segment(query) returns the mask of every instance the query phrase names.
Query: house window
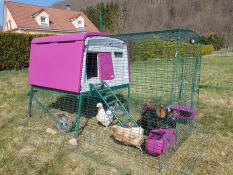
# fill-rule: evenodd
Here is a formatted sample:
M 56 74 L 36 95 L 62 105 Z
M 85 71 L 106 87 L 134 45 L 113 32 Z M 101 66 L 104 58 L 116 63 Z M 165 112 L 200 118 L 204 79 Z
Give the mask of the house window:
M 9 25 L 9 30 L 13 29 L 12 28 L 11 24 L 11 20 L 8 21 Z
M 77 27 L 80 28 L 84 28 L 84 25 L 82 20 L 78 20 L 77 23 Z
M 12 29 L 11 22 L 11 20 L 8 20 L 6 24 L 6 27 L 7 31 Z
M 46 24 L 46 17 L 40 17 L 41 24 Z

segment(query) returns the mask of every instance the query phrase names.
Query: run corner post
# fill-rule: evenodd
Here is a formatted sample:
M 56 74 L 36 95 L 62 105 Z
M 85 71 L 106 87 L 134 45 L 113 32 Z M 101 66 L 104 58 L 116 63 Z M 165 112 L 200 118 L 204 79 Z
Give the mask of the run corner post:
M 28 111 L 28 116 L 31 117 L 32 117 L 32 105 L 33 91 L 33 87 L 31 86 L 28 94 L 29 98 L 29 102 Z
M 102 13 L 102 9 L 100 9 L 99 12 L 99 24 L 100 32 L 104 31 L 103 30 L 103 26 Z
M 79 138 L 78 137 L 80 133 L 80 129 L 79 126 L 80 124 L 81 112 L 83 100 L 83 95 L 81 92 L 79 96 L 77 96 L 77 111 L 76 115 L 75 124 L 76 125 L 75 128 L 75 138 Z

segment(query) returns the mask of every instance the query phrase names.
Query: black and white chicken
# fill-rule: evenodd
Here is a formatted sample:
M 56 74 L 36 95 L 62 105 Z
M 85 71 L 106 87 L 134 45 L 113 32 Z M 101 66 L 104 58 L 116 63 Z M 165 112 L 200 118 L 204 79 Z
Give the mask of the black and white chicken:
M 152 104 L 147 102 L 147 103 L 144 104 L 143 109 L 141 115 L 141 119 L 138 120 L 138 124 L 144 129 L 144 134 L 147 135 L 148 135 L 151 130 L 157 128 L 174 128 L 176 127 L 176 123 L 175 119 L 172 114 L 171 110 L 164 105 L 160 105 L 156 110 L 153 108 Z

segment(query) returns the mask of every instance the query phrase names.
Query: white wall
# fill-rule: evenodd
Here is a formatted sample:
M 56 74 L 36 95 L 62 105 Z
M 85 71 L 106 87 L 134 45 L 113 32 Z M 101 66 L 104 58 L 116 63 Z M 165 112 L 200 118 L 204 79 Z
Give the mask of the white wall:
M 123 41 L 112 38 L 109 39 L 111 39 L 113 43 L 117 43 L 123 46 L 121 47 L 123 48 L 115 47 L 111 47 L 110 45 L 106 44 L 106 45 L 102 43 L 102 46 L 88 46 L 87 43 L 92 39 L 96 39 L 101 38 L 103 39 L 107 37 L 101 37 L 97 36 L 99 37 L 90 37 L 86 39 L 85 45 L 87 45 L 85 50 L 83 64 L 82 72 L 81 87 L 82 88 L 81 92 L 84 92 L 89 91 L 89 84 L 92 83 L 100 83 L 99 77 L 95 78 L 90 78 L 92 79 L 87 80 L 86 75 L 86 53 L 89 52 L 111 52 L 112 56 L 113 65 L 114 69 L 115 78 L 112 80 L 108 80 L 106 81 L 110 86 L 111 87 L 122 85 L 129 84 L 129 77 L 128 62 L 128 58 L 127 45 L 123 43 Z M 114 52 L 123 52 L 123 57 L 121 58 L 116 58 L 114 54 Z
M 3 27 L 3 31 L 9 31 L 10 29 L 8 28 L 7 30 L 7 22 L 9 27 L 9 21 L 11 21 L 11 31 L 12 30 L 17 28 L 17 25 L 9 10 L 6 6 L 5 4 L 4 7 L 4 12 Z

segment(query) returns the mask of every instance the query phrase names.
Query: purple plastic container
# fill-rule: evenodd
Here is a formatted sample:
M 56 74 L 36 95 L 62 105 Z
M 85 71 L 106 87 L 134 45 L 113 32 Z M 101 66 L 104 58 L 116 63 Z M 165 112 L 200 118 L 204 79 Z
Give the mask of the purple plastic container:
M 177 119 L 186 121 L 189 120 L 194 120 L 197 116 L 197 111 L 196 109 L 191 107 L 192 106 L 184 105 L 179 105 L 175 104 L 171 106 L 171 109 L 173 113 L 173 116 Z
M 160 155 L 167 151 L 168 149 L 172 147 L 172 146 L 175 142 L 176 139 L 175 134 L 175 129 L 173 128 L 158 128 L 160 129 L 155 129 L 150 131 L 149 135 L 146 140 L 146 149 L 149 154 L 154 155 Z

